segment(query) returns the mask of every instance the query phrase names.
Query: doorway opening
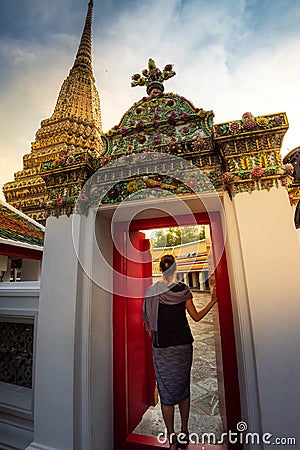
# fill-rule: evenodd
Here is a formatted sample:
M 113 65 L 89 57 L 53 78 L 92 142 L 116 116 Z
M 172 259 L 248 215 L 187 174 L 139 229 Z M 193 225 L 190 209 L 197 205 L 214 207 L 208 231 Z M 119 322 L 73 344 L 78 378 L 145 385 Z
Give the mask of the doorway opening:
M 220 351 L 220 333 L 218 307 L 216 306 L 198 323 L 194 322 L 187 313 L 188 321 L 194 338 L 193 351 L 193 361 L 191 373 L 191 403 L 189 423 L 189 432 L 201 441 L 205 441 L 203 433 L 213 433 L 218 442 L 226 429 L 226 417 L 224 393 L 222 358 Z M 161 279 L 159 264 L 161 257 L 167 254 L 171 254 L 175 257 L 177 266 L 176 275 L 176 281 L 186 283 L 191 289 L 195 306 L 197 310 L 201 309 L 211 298 L 209 282 L 209 258 L 211 258 L 211 244 L 210 227 L 206 225 L 173 227 L 150 230 L 141 230 L 150 241 L 150 249 L 152 260 L 152 282 L 155 283 Z M 155 396 L 156 402 L 155 406 L 149 406 L 133 433 L 157 437 L 165 428 L 162 416 L 159 397 L 156 390 Z M 175 429 L 180 430 L 180 415 L 178 405 L 175 409 Z
M 176 218 L 169 216 L 147 219 L 137 219 L 127 223 L 119 222 L 114 224 L 114 259 L 115 279 L 113 315 L 114 339 L 114 390 L 115 450 L 164 448 L 157 440 L 157 432 L 165 432 L 155 389 L 155 380 L 152 359 L 151 339 L 144 327 L 141 313 L 145 290 L 157 277 L 155 266 L 159 257 L 151 247 L 146 235 L 155 229 L 171 228 L 177 225 Z M 205 226 L 208 232 L 204 239 L 199 240 L 197 250 L 180 252 L 179 258 L 182 269 L 187 262 L 190 266 L 190 271 L 182 271 L 177 276 L 191 286 L 198 309 L 209 300 L 208 281 L 203 275 L 210 263 L 214 263 L 214 273 L 217 289 L 218 303 L 207 317 L 194 325 L 194 345 L 199 353 L 194 356 L 192 383 L 192 403 L 190 421 L 190 429 L 196 432 L 195 445 L 190 443 L 189 448 L 201 448 L 201 433 L 211 433 L 215 435 L 214 449 L 224 447 L 218 438 L 225 430 L 235 429 L 236 425 L 240 419 L 240 400 L 232 310 L 229 283 L 220 216 L 217 212 L 209 215 L 205 213 L 194 214 L 198 225 Z M 190 219 L 182 220 L 185 216 L 180 216 L 181 226 L 190 225 Z M 206 247 L 206 254 L 200 250 Z M 165 254 L 171 250 L 164 248 Z

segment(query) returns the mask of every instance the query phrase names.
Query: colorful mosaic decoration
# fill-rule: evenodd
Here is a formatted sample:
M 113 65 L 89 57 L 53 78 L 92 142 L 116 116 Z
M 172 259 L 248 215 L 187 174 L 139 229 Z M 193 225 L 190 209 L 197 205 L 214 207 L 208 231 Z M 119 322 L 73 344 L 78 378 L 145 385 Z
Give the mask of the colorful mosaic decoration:
M 163 94 L 161 90 L 154 89 L 149 96 L 144 97 L 125 113 L 119 124 L 103 135 L 104 149 L 104 155 L 100 161 L 103 166 L 113 158 L 126 154 L 130 154 L 149 150 L 160 151 L 181 156 L 192 156 L 200 151 L 204 153 L 213 149 L 212 131 L 214 112 L 196 108 L 184 97 L 171 93 Z
M 274 115 L 254 117 L 250 112 L 243 113 L 242 120 L 237 120 L 230 122 L 219 124 L 215 126 L 215 137 L 230 136 L 237 136 L 250 131 L 252 132 L 270 129 L 274 129 L 283 125 L 288 125 L 286 117 L 282 113 Z
M 44 242 L 44 227 L 37 223 L 32 220 L 28 219 L 0 201 L 0 237 L 3 239 L 35 245 L 42 247 Z
M 63 214 L 69 216 L 72 212 L 77 199 L 85 183 L 95 171 L 95 158 L 89 153 L 84 154 L 70 152 L 61 155 L 52 161 L 43 164 L 41 168 L 41 175 L 45 181 L 48 195 L 46 200 L 42 206 L 46 212 L 46 218 L 50 215 L 58 217 Z
M 89 207 L 97 207 L 101 204 L 114 204 L 124 201 L 159 198 L 171 195 L 180 195 L 200 193 L 215 190 L 215 185 L 214 181 L 210 176 L 213 172 L 206 174 L 200 170 L 195 171 L 194 167 L 184 160 L 176 157 L 164 157 L 159 153 L 141 153 L 130 158 L 133 167 L 137 167 L 135 174 L 129 172 L 128 157 L 123 157 L 110 164 L 103 170 L 98 171 L 91 177 L 90 182 L 85 187 L 78 199 L 76 211 L 80 213 L 86 213 Z M 221 170 L 218 175 L 220 181 L 218 185 L 222 186 L 221 179 Z M 106 182 L 103 178 L 103 175 L 107 177 Z
M 224 171 L 222 179 L 224 185 L 232 196 L 242 192 L 251 192 L 255 190 L 269 190 L 273 187 L 284 186 L 288 186 L 291 181 L 292 167 L 283 164 L 280 153 L 283 138 L 285 133 L 288 128 L 288 121 L 285 113 L 279 113 L 275 115 L 271 115 L 255 117 L 249 112 L 244 113 L 241 120 L 215 125 L 215 136 L 216 148 L 220 153 L 224 162 Z
M 150 93 L 154 87 L 161 89 L 161 85 L 163 82 L 176 75 L 175 71 L 173 69 L 173 65 L 171 64 L 166 65 L 162 72 L 157 66 L 155 62 L 151 57 L 148 62 L 148 68 L 142 70 L 142 76 L 138 73 L 132 76 L 132 84 L 131 82 L 132 87 L 138 86 L 142 86 L 147 85 L 147 93 Z M 159 83 L 157 86 L 157 82 Z

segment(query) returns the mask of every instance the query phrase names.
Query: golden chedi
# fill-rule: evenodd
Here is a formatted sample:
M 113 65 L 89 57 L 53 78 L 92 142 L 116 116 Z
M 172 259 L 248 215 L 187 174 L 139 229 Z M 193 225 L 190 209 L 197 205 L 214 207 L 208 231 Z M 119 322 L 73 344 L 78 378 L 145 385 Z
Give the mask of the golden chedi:
M 7 202 L 39 222 L 45 222 L 47 212 L 44 206 L 49 199 L 49 188 L 47 193 L 45 181 L 41 176 L 43 165 L 55 161 L 63 172 L 63 166 L 72 163 L 87 161 L 91 157 L 96 157 L 102 152 L 102 145 L 101 136 L 102 130 L 99 94 L 96 88 L 92 65 L 92 19 L 93 1 L 90 1 L 84 28 L 74 64 L 68 76 L 63 83 L 60 91 L 54 111 L 51 117 L 42 121 L 40 129 L 36 133 L 35 140 L 31 146 L 31 152 L 23 157 L 23 170 L 15 173 L 15 180 L 4 185 L 3 191 Z M 68 186 L 68 196 L 77 195 L 78 186 L 77 179 L 72 179 Z

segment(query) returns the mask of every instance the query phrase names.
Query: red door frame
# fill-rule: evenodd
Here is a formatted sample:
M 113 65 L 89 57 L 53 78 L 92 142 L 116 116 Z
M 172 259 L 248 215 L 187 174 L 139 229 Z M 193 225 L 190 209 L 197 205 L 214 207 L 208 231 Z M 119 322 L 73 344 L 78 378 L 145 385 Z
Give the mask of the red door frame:
M 120 296 L 114 294 L 113 311 L 114 349 L 114 416 L 115 438 L 115 450 L 156 450 L 160 448 L 168 448 L 167 444 L 163 445 L 158 443 L 156 437 L 151 437 L 130 433 L 126 419 L 128 408 L 128 399 L 126 395 L 126 376 L 127 372 L 126 363 L 126 350 L 125 346 L 126 332 L 124 318 L 126 314 L 126 307 Z M 230 289 L 225 250 L 224 250 L 215 269 L 215 273 L 218 296 L 218 301 L 224 383 L 227 424 L 227 429 L 235 432 L 237 423 L 241 420 L 240 397 L 233 318 Z M 223 235 L 220 214 L 216 213 L 197 213 L 193 215 L 198 225 L 211 225 L 211 237 L 214 255 L 224 248 Z M 190 216 L 181 216 L 176 218 L 169 216 L 150 219 L 133 220 L 130 224 L 130 231 L 135 231 L 167 227 L 178 226 L 177 220 L 180 219 L 180 226 L 191 225 Z M 114 247 L 114 267 L 116 271 L 122 273 L 122 258 Z M 205 445 L 206 450 L 223 449 L 227 447 L 214 445 Z M 201 449 L 204 445 L 189 444 L 188 449 Z M 117 232 L 125 229 L 120 222 Z M 235 450 L 242 447 L 238 444 L 234 444 Z

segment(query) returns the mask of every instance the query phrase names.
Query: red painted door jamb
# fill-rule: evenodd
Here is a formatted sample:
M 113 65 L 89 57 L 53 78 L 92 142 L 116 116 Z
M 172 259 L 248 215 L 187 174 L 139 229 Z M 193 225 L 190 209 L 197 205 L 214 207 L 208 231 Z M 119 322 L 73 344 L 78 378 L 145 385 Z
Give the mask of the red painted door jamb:
M 128 433 L 128 423 L 126 419 L 128 412 L 128 404 L 130 400 L 127 395 L 125 373 L 127 373 L 126 366 L 126 341 L 127 333 L 124 318 L 126 313 L 121 297 L 114 295 L 114 405 L 116 434 L 121 437 L 116 439 L 115 450 L 155 450 L 168 447 L 158 443 L 156 438 L 132 434 Z M 227 428 L 235 432 L 236 426 L 241 417 L 239 387 L 232 310 L 229 281 L 227 267 L 226 255 L 224 250 L 215 271 L 219 303 L 219 313 L 222 351 L 227 418 Z M 211 228 L 213 249 L 215 254 L 224 246 L 219 213 L 210 214 L 200 213 L 194 215 L 198 224 L 210 224 Z M 171 217 L 157 218 L 131 221 L 130 230 L 134 231 L 158 228 L 177 226 L 176 220 Z M 121 255 L 114 248 L 114 269 L 121 273 L 124 269 Z M 223 446 L 205 445 L 205 450 L 214 450 L 227 448 Z M 184 216 L 179 218 L 181 226 L 190 224 L 189 218 Z M 202 445 L 189 444 L 188 449 L 204 448 Z M 242 448 L 237 443 L 233 449 Z

